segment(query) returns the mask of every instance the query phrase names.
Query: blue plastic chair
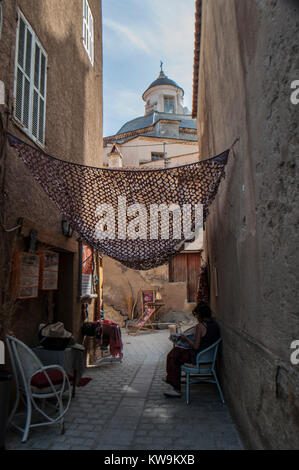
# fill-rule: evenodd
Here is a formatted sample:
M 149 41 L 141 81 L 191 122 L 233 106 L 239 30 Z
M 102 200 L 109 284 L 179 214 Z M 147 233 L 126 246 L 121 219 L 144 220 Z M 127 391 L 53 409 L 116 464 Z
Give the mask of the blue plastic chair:
M 189 404 L 190 400 L 190 385 L 194 383 L 204 383 L 202 382 L 214 383 L 216 384 L 220 395 L 221 400 L 223 404 L 225 403 L 223 395 L 215 370 L 215 364 L 219 345 L 221 341 L 221 338 L 207 348 L 201 351 L 197 354 L 196 361 L 196 365 L 189 365 L 185 364 L 181 366 L 181 372 L 185 372 L 186 376 L 186 403 Z M 205 377 L 197 377 L 193 379 L 189 379 L 192 374 L 201 375 Z

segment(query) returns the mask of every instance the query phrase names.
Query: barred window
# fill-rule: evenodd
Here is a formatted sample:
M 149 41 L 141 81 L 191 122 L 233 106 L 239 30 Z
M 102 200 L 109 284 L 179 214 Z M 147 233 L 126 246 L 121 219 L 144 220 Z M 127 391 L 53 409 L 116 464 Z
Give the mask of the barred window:
M 15 81 L 14 96 L 15 102 L 14 113 L 15 117 L 22 125 L 25 131 L 34 141 L 44 145 L 45 139 L 46 92 L 47 56 L 33 30 L 22 14 L 19 11 L 16 45 L 15 72 Z
M 90 61 L 93 67 L 94 61 L 94 27 L 93 16 L 87 0 L 83 0 L 83 44 L 88 56 Z

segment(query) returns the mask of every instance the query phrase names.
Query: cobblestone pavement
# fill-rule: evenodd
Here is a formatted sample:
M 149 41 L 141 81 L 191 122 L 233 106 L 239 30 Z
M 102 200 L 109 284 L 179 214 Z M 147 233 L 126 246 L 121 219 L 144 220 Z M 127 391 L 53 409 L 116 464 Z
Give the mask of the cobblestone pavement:
M 129 336 L 123 330 L 124 358 L 122 363 L 106 363 L 97 368 L 87 369 L 84 376 L 93 378 L 86 386 L 77 388 L 75 397 L 72 401 L 70 409 L 65 418 L 65 433 L 60 435 L 58 425 L 35 428 L 30 431 L 27 443 L 21 444 L 21 433 L 13 428 L 9 429 L 6 444 L 7 449 L 124 450 L 187 450 L 242 449 L 242 445 L 226 405 L 220 402 L 216 386 L 211 384 L 194 385 L 191 389 L 191 404 L 186 405 L 183 385 L 181 398 L 165 398 L 162 392 L 170 387 L 161 380 L 165 375 L 165 363 L 166 353 L 172 348 L 168 338 L 168 331 L 163 330 L 152 333 L 144 333 L 138 336 Z

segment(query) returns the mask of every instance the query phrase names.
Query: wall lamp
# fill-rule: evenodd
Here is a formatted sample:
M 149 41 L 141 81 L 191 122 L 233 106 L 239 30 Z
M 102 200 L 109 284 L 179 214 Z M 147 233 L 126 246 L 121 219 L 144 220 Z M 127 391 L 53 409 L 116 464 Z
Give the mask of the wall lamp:
M 66 219 L 62 219 L 61 225 L 62 229 L 62 232 L 65 237 L 70 238 L 72 237 L 74 231 L 70 224 Z

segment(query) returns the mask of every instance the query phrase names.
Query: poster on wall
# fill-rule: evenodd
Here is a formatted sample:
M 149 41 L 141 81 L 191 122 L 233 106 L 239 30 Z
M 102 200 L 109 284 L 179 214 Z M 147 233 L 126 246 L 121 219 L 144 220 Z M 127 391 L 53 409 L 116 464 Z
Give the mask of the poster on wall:
M 81 283 L 80 296 L 83 297 L 87 296 L 91 296 L 93 291 L 93 250 L 86 244 L 82 243 L 81 246 Z
M 19 252 L 15 254 L 14 265 L 13 290 L 15 298 L 22 299 L 38 298 L 39 281 L 40 259 L 39 255 L 37 255 L 25 252 Z
M 40 254 L 41 259 L 40 282 L 39 288 L 46 291 L 53 290 L 58 290 L 58 281 L 59 259 L 59 254 L 54 252 L 46 251 Z

